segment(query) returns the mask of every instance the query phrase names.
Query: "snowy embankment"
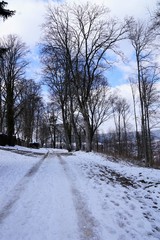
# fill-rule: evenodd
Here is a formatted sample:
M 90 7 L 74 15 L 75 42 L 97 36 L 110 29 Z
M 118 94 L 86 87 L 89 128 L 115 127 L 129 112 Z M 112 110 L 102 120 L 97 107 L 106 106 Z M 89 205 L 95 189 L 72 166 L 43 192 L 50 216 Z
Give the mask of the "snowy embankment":
M 90 240 L 160 240 L 160 170 L 137 167 L 130 164 L 114 162 L 97 154 L 91 153 L 78 152 L 71 154 L 64 150 L 42 149 L 36 150 L 16 147 L 11 150 L 0 150 L 0 239 L 5 240 Z

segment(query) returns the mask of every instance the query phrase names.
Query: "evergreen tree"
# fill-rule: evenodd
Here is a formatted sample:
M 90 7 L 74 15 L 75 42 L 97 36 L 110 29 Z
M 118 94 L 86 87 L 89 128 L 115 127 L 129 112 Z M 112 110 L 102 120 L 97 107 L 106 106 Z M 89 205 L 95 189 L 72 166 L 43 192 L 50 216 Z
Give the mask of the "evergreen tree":
M 2 19 L 5 20 L 9 17 L 13 16 L 15 13 L 16 12 L 11 10 L 5 9 L 5 7 L 8 3 L 4 1 L 1 1 L 0 4 L 0 17 L 4 18 Z M 8 50 L 6 48 L 0 47 L 0 57 Z
M 2 19 L 4 20 L 8 18 L 9 17 L 13 16 L 15 13 L 16 12 L 11 10 L 5 9 L 5 6 L 9 3 L 2 1 L 0 3 L 0 17 L 4 18 Z

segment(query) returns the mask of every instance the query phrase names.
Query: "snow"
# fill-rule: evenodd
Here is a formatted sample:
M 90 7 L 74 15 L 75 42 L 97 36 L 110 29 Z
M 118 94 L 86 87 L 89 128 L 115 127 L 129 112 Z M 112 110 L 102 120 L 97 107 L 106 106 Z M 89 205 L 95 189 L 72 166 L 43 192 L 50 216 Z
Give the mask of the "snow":
M 115 161 L 110 157 L 104 156 L 94 153 L 77 152 L 69 153 L 65 150 L 61 149 L 30 149 L 17 146 L 12 148 L 7 147 L 0 149 L 0 240 L 77 240 L 160 240 L 160 170 L 139 167 L 128 163 Z

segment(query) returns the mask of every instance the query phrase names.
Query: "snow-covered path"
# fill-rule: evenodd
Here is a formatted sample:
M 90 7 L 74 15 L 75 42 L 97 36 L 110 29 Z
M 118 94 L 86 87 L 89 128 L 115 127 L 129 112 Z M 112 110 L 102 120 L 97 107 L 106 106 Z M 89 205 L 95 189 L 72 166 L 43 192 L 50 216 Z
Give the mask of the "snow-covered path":
M 48 240 L 52 239 L 56 240 L 65 239 L 78 239 L 77 232 L 77 219 L 70 186 L 64 171 L 56 154 L 50 153 L 39 161 L 30 169 L 16 186 L 10 191 L 9 196 L 5 199 L 5 203 L 0 212 L 0 240 L 27 240 L 31 239 L 36 240 L 46 239 Z
M 160 240 L 160 192 L 159 188 L 160 184 L 160 171 L 151 169 L 146 169 L 109 161 L 102 157 L 92 153 L 88 154 L 82 152 L 70 154 L 63 150 L 57 151 L 49 150 L 43 151 L 43 155 L 33 155 L 27 156 L 14 153 L 0 150 L 0 240 L 87 240 Z
M 96 240 L 100 239 L 95 229 L 96 224 L 94 219 L 88 209 L 80 193 L 73 183 L 73 176 L 68 176 L 65 166 L 66 163 L 60 153 L 56 154 L 51 151 L 33 165 L 24 176 L 5 197 L 1 206 L 0 213 L 0 240 L 28 240 L 32 239 L 37 240 L 45 239 L 50 240 L 62 240 L 94 239 Z M 64 156 L 68 156 L 65 152 Z

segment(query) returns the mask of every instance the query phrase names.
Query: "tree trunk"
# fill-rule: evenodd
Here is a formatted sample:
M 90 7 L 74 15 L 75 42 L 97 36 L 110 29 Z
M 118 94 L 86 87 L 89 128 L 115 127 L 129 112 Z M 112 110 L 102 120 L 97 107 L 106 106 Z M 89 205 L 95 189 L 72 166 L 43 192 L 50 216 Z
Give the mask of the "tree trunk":
M 76 124 L 74 118 L 73 113 L 71 113 L 72 125 L 75 139 L 76 147 L 76 151 L 79 151 L 81 148 L 81 143 L 79 135 Z
M 121 142 L 121 132 L 120 119 L 120 114 L 119 112 L 118 121 L 118 151 L 120 156 L 122 154 L 121 147 L 122 143 Z
M 64 129 L 65 139 L 66 143 L 65 141 L 66 145 L 66 149 L 70 152 L 72 151 L 71 140 L 70 132 L 67 125 L 65 123 L 64 125 Z
M 131 84 L 131 80 L 130 83 L 132 94 L 133 101 L 134 115 L 135 126 L 136 134 L 136 138 L 137 152 L 137 158 L 139 159 L 141 158 L 140 149 L 141 149 L 140 144 L 141 146 L 140 138 L 138 130 L 137 116 L 136 107 L 136 102 L 135 95 L 132 83 Z
M 142 150 L 144 155 L 145 161 L 146 166 L 148 166 L 148 162 L 147 149 L 147 140 L 146 135 L 147 131 L 145 121 L 145 112 L 144 108 L 143 93 L 144 95 L 142 86 L 141 71 L 139 57 L 139 56 L 140 55 L 136 54 L 137 65 L 138 81 L 138 85 L 140 101 L 141 111 L 141 120 L 142 136 L 142 142 L 143 150 Z
M 9 88 L 11 87 L 8 87 L 7 92 L 7 97 L 6 101 L 7 105 L 7 111 L 6 115 L 7 121 L 7 128 L 8 142 L 9 146 L 15 145 L 14 144 L 13 138 L 14 132 L 14 106 L 13 93 L 12 89 Z
M 152 145 L 151 134 L 150 129 L 150 125 L 149 116 L 148 107 L 146 110 L 146 121 L 148 133 L 148 158 L 149 166 L 153 166 L 153 158 Z
M 85 130 L 86 138 L 86 152 L 91 152 L 92 150 L 92 136 L 90 126 L 88 120 L 89 119 L 84 119 Z
M 65 139 L 66 149 L 70 152 L 72 150 L 71 141 L 71 124 L 68 123 L 67 117 L 68 117 L 66 113 L 65 112 L 64 106 L 61 106 L 62 112 L 63 123 L 64 131 Z

